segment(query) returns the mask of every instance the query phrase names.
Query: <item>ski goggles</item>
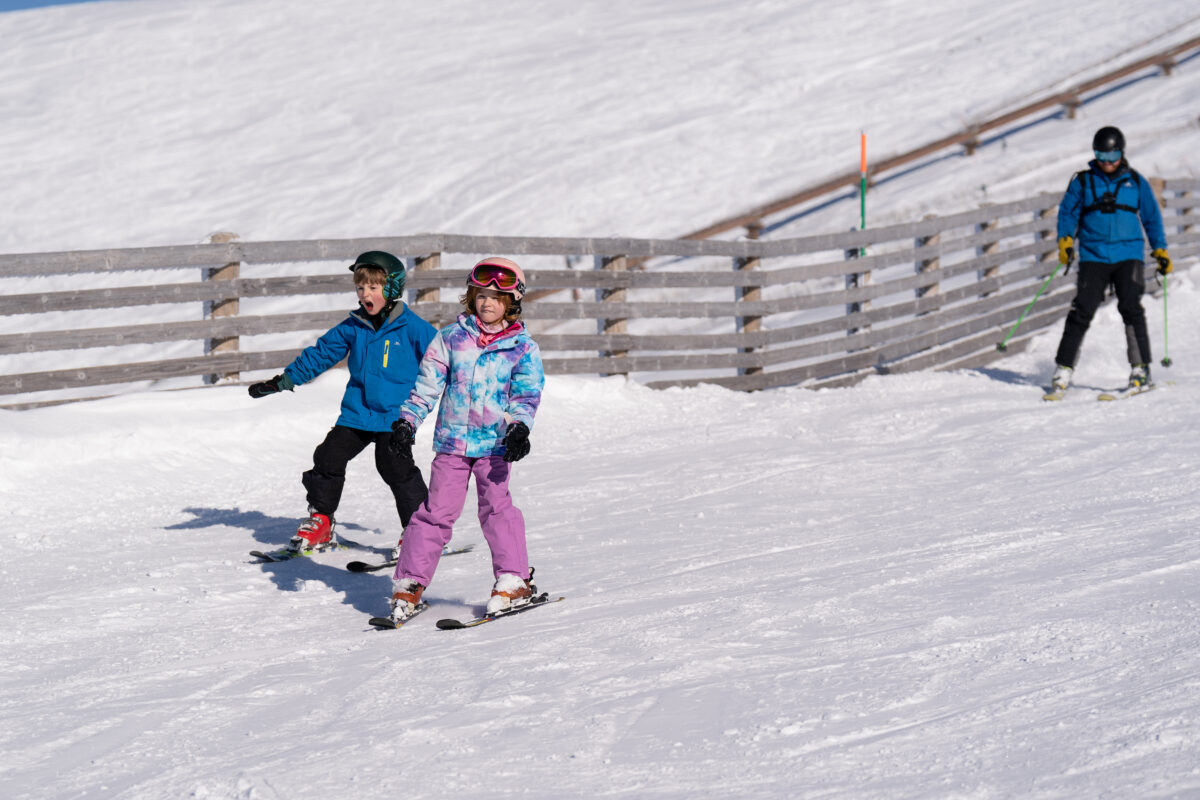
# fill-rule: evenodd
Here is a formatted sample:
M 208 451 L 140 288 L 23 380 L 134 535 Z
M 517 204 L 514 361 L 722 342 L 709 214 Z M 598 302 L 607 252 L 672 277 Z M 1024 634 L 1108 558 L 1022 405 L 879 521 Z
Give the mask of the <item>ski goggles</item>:
M 515 273 L 510 269 L 501 265 L 489 264 L 479 264 L 474 267 L 469 278 L 469 283 L 481 288 L 492 286 L 501 291 L 511 291 L 524 292 L 524 286 Z
M 1103 151 L 1095 150 L 1094 153 L 1096 160 L 1103 162 L 1116 162 L 1121 160 L 1122 156 L 1122 150 Z

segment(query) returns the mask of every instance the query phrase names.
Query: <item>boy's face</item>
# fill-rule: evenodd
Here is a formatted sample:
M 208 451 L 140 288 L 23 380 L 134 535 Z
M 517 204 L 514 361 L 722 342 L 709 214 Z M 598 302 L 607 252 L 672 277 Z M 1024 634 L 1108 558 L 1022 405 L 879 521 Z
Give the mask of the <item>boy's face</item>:
M 370 316 L 379 312 L 385 304 L 384 291 L 384 283 L 372 281 L 367 281 L 356 285 L 356 290 L 358 299 L 363 308 Z

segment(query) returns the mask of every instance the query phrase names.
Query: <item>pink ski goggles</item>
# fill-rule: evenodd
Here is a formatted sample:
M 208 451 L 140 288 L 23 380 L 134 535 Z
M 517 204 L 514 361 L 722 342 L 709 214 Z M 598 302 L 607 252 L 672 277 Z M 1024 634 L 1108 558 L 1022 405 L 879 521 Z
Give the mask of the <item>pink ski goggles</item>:
M 473 269 L 468 280 L 469 283 L 481 288 L 492 286 L 501 291 L 507 292 L 516 291 L 523 294 L 525 288 L 521 280 L 513 270 L 500 265 L 484 263 L 476 265 Z

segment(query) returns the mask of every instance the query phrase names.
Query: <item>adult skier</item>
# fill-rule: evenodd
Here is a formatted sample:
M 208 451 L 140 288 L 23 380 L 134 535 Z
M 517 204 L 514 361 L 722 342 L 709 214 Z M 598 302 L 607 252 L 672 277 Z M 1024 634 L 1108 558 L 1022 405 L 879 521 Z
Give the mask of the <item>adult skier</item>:
M 1059 206 L 1057 225 L 1059 261 L 1069 269 L 1072 258 L 1078 253 L 1077 292 L 1068 314 L 1055 360 L 1056 365 L 1047 399 L 1060 399 L 1070 385 L 1084 336 L 1109 286 L 1113 286 L 1118 302 L 1117 308 L 1125 324 L 1127 353 L 1131 369 L 1127 390 L 1137 390 L 1150 385 L 1151 350 L 1141 300 L 1145 286 L 1144 254 L 1145 248 L 1144 230 L 1161 276 L 1172 272 L 1159 204 L 1147 180 L 1131 168 L 1125 154 L 1125 137 L 1117 127 L 1104 126 L 1093 137 L 1094 159 L 1071 179 Z

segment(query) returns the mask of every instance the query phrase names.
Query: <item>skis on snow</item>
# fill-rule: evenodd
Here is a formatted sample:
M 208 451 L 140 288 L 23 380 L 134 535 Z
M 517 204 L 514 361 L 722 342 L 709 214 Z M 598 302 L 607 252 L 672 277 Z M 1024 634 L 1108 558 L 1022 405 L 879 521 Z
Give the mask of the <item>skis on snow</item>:
M 453 630 L 474 627 L 528 611 L 537 608 L 564 600 L 564 595 L 552 599 L 547 592 L 536 596 L 527 603 L 518 607 L 492 614 L 486 614 L 463 621 L 449 618 L 440 620 L 436 623 L 436 627 L 441 630 Z M 373 617 L 369 619 L 369 624 L 375 628 L 384 629 L 398 629 L 429 608 L 428 603 L 422 602 L 417 607 L 415 611 L 401 620 L 395 620 L 389 617 Z
M 1100 401 L 1108 402 L 1133 396 L 1153 390 L 1157 386 L 1153 383 L 1150 383 L 1114 391 L 1101 393 L 1097 398 Z
M 1066 388 L 1056 389 L 1053 388 L 1043 395 L 1043 400 L 1055 402 L 1060 401 L 1064 398 L 1067 390 Z
M 395 567 L 398 562 L 396 559 L 389 559 L 380 563 L 373 563 L 361 561 L 352 561 L 346 564 L 346 569 L 352 572 L 372 572 Z M 467 553 L 473 551 L 475 544 L 470 544 L 465 546 L 457 547 L 445 546 L 442 552 L 442 556 L 447 556 Z
M 265 562 L 281 562 L 300 557 L 310 557 L 318 553 L 327 552 L 343 549 L 360 548 L 365 548 L 365 545 L 340 537 L 328 545 L 320 548 L 293 549 L 286 547 L 270 551 L 252 550 L 248 554 L 260 559 Z
M 422 602 L 417 604 L 413 612 L 400 620 L 396 620 L 390 617 L 373 617 L 369 619 L 369 624 L 377 628 L 384 629 L 398 629 L 414 618 L 429 609 L 429 604 Z
M 271 551 L 253 550 L 248 554 L 268 563 L 282 562 L 301 557 L 309 557 L 321 553 L 345 549 L 369 549 L 366 545 L 346 539 L 340 540 L 324 548 L 294 550 L 286 547 Z M 353 572 L 371 572 L 395 567 L 398 562 L 394 559 L 389 559 L 381 563 L 373 563 L 361 561 L 352 561 L 346 564 L 346 569 Z M 457 547 L 445 546 L 442 556 L 455 555 L 471 552 L 474 548 L 474 544 Z
M 436 627 L 441 630 L 454 630 L 473 627 L 518 614 L 553 603 L 562 601 L 566 598 L 562 596 L 551 599 L 548 593 L 543 593 L 531 599 L 529 603 L 513 608 L 491 614 L 487 614 L 464 621 L 450 618 L 438 620 Z
M 1151 383 L 1127 388 L 1102 392 L 1095 398 L 1102 402 L 1109 402 L 1134 396 L 1148 392 L 1155 389 L 1158 384 Z M 1066 389 L 1053 389 L 1042 396 L 1044 401 L 1062 401 L 1067 391 Z

